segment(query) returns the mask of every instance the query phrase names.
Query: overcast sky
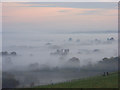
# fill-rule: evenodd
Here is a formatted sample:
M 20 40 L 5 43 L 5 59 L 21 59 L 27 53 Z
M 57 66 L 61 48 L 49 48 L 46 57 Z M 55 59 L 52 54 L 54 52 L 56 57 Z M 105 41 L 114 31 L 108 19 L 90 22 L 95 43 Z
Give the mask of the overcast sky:
M 47 3 L 32 3 L 28 2 L 26 3 L 20 2 L 22 3 L 3 3 L 3 31 L 8 32 L 30 32 L 32 31 L 42 33 L 42 32 L 46 33 L 53 32 L 51 33 L 68 32 L 66 33 L 75 32 L 81 32 L 100 31 L 117 31 L 117 15 L 118 17 L 117 8 L 117 3 L 87 3 L 78 2 L 76 3 L 64 3 L 66 2 L 60 3 L 53 3 L 55 2 Z

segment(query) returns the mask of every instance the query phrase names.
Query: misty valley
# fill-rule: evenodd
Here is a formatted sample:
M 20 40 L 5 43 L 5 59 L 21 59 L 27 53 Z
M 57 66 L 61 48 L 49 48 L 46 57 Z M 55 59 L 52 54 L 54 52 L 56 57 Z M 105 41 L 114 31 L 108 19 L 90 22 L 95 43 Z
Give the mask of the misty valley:
M 16 87 L 31 87 L 35 86 L 51 84 L 68 81 L 75 79 L 79 79 L 92 76 L 99 75 L 103 75 L 105 71 L 106 72 L 113 72 L 117 71 L 118 67 L 118 57 L 117 48 L 118 42 L 117 33 L 108 34 L 105 33 L 101 34 L 59 34 L 39 35 L 35 34 L 34 38 L 27 38 L 26 36 L 22 37 L 25 39 L 14 38 L 16 39 L 10 41 L 11 43 L 10 42 L 9 44 L 9 39 L 5 39 L 3 42 L 3 47 L 1 52 L 0 53 L 0 57 L 2 57 L 3 82 L 2 86 L 6 88 L 7 87 L 11 88 Z M 9 82 L 11 80 L 12 84 L 8 84 L 11 82 Z M 10 37 L 5 36 L 8 38 Z

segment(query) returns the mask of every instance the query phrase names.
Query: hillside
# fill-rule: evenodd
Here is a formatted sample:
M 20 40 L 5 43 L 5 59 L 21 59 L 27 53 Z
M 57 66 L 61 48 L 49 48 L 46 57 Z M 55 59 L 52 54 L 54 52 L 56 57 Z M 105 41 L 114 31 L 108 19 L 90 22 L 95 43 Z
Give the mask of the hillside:
M 35 87 L 38 88 L 117 88 L 118 86 L 118 74 L 116 73 L 111 73 L 113 74 L 109 74 L 108 76 L 99 76 L 87 78 L 78 80 L 73 80 L 69 82 L 65 82 L 51 85 L 46 85 Z

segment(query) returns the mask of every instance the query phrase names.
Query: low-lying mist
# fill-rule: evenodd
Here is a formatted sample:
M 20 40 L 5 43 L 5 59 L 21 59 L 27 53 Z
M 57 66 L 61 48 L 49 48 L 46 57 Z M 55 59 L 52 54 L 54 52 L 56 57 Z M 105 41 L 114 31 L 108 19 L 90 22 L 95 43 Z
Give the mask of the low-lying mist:
M 117 57 L 118 52 L 117 49 L 118 39 L 116 34 L 104 34 L 98 35 L 100 34 L 85 35 L 81 34 L 75 35 L 77 34 L 67 35 L 63 35 L 65 34 L 59 35 L 60 34 L 56 35 L 54 35 L 38 36 L 34 37 L 36 38 L 31 38 L 19 39 L 18 37 L 14 39 L 10 41 L 9 37 L 5 37 L 7 38 L 3 41 L 3 48 L 0 54 L 1 54 L 2 60 L 2 66 L 3 72 L 10 73 L 14 75 L 15 77 L 20 83 L 19 87 L 25 87 L 30 86 L 30 84 L 34 82 L 35 85 L 40 85 L 54 83 L 75 79 L 97 75 L 101 75 L 106 71 L 110 72 L 115 71 L 117 71 L 117 63 L 119 62 L 112 62 L 112 64 L 100 63 L 106 56 L 108 58 L 113 57 Z M 9 41 L 11 42 L 10 44 Z

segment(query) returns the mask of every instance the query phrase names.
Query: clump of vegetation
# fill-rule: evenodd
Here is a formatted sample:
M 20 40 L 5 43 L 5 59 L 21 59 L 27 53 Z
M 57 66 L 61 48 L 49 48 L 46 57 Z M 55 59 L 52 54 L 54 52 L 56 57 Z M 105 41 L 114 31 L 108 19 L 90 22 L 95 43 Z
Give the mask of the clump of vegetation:
M 118 62 L 120 58 L 120 57 L 113 57 L 109 58 L 104 58 L 100 61 L 97 63 L 92 65 L 92 64 L 86 66 L 81 68 L 82 70 L 86 70 L 91 71 L 89 70 L 95 71 L 99 71 L 110 72 L 114 72 L 118 70 Z
M 120 57 L 113 57 L 109 58 L 103 58 L 103 60 L 98 63 L 109 63 L 114 62 L 118 62 L 118 61 L 120 58 Z
M 5 56 L 10 55 L 14 55 L 14 56 L 18 54 L 14 51 L 12 52 L 3 51 L 1 52 L 0 53 L 0 54 Z
M 19 81 L 15 79 L 14 75 L 9 73 L 3 72 L 2 77 L 2 88 L 15 88 L 19 85 Z

